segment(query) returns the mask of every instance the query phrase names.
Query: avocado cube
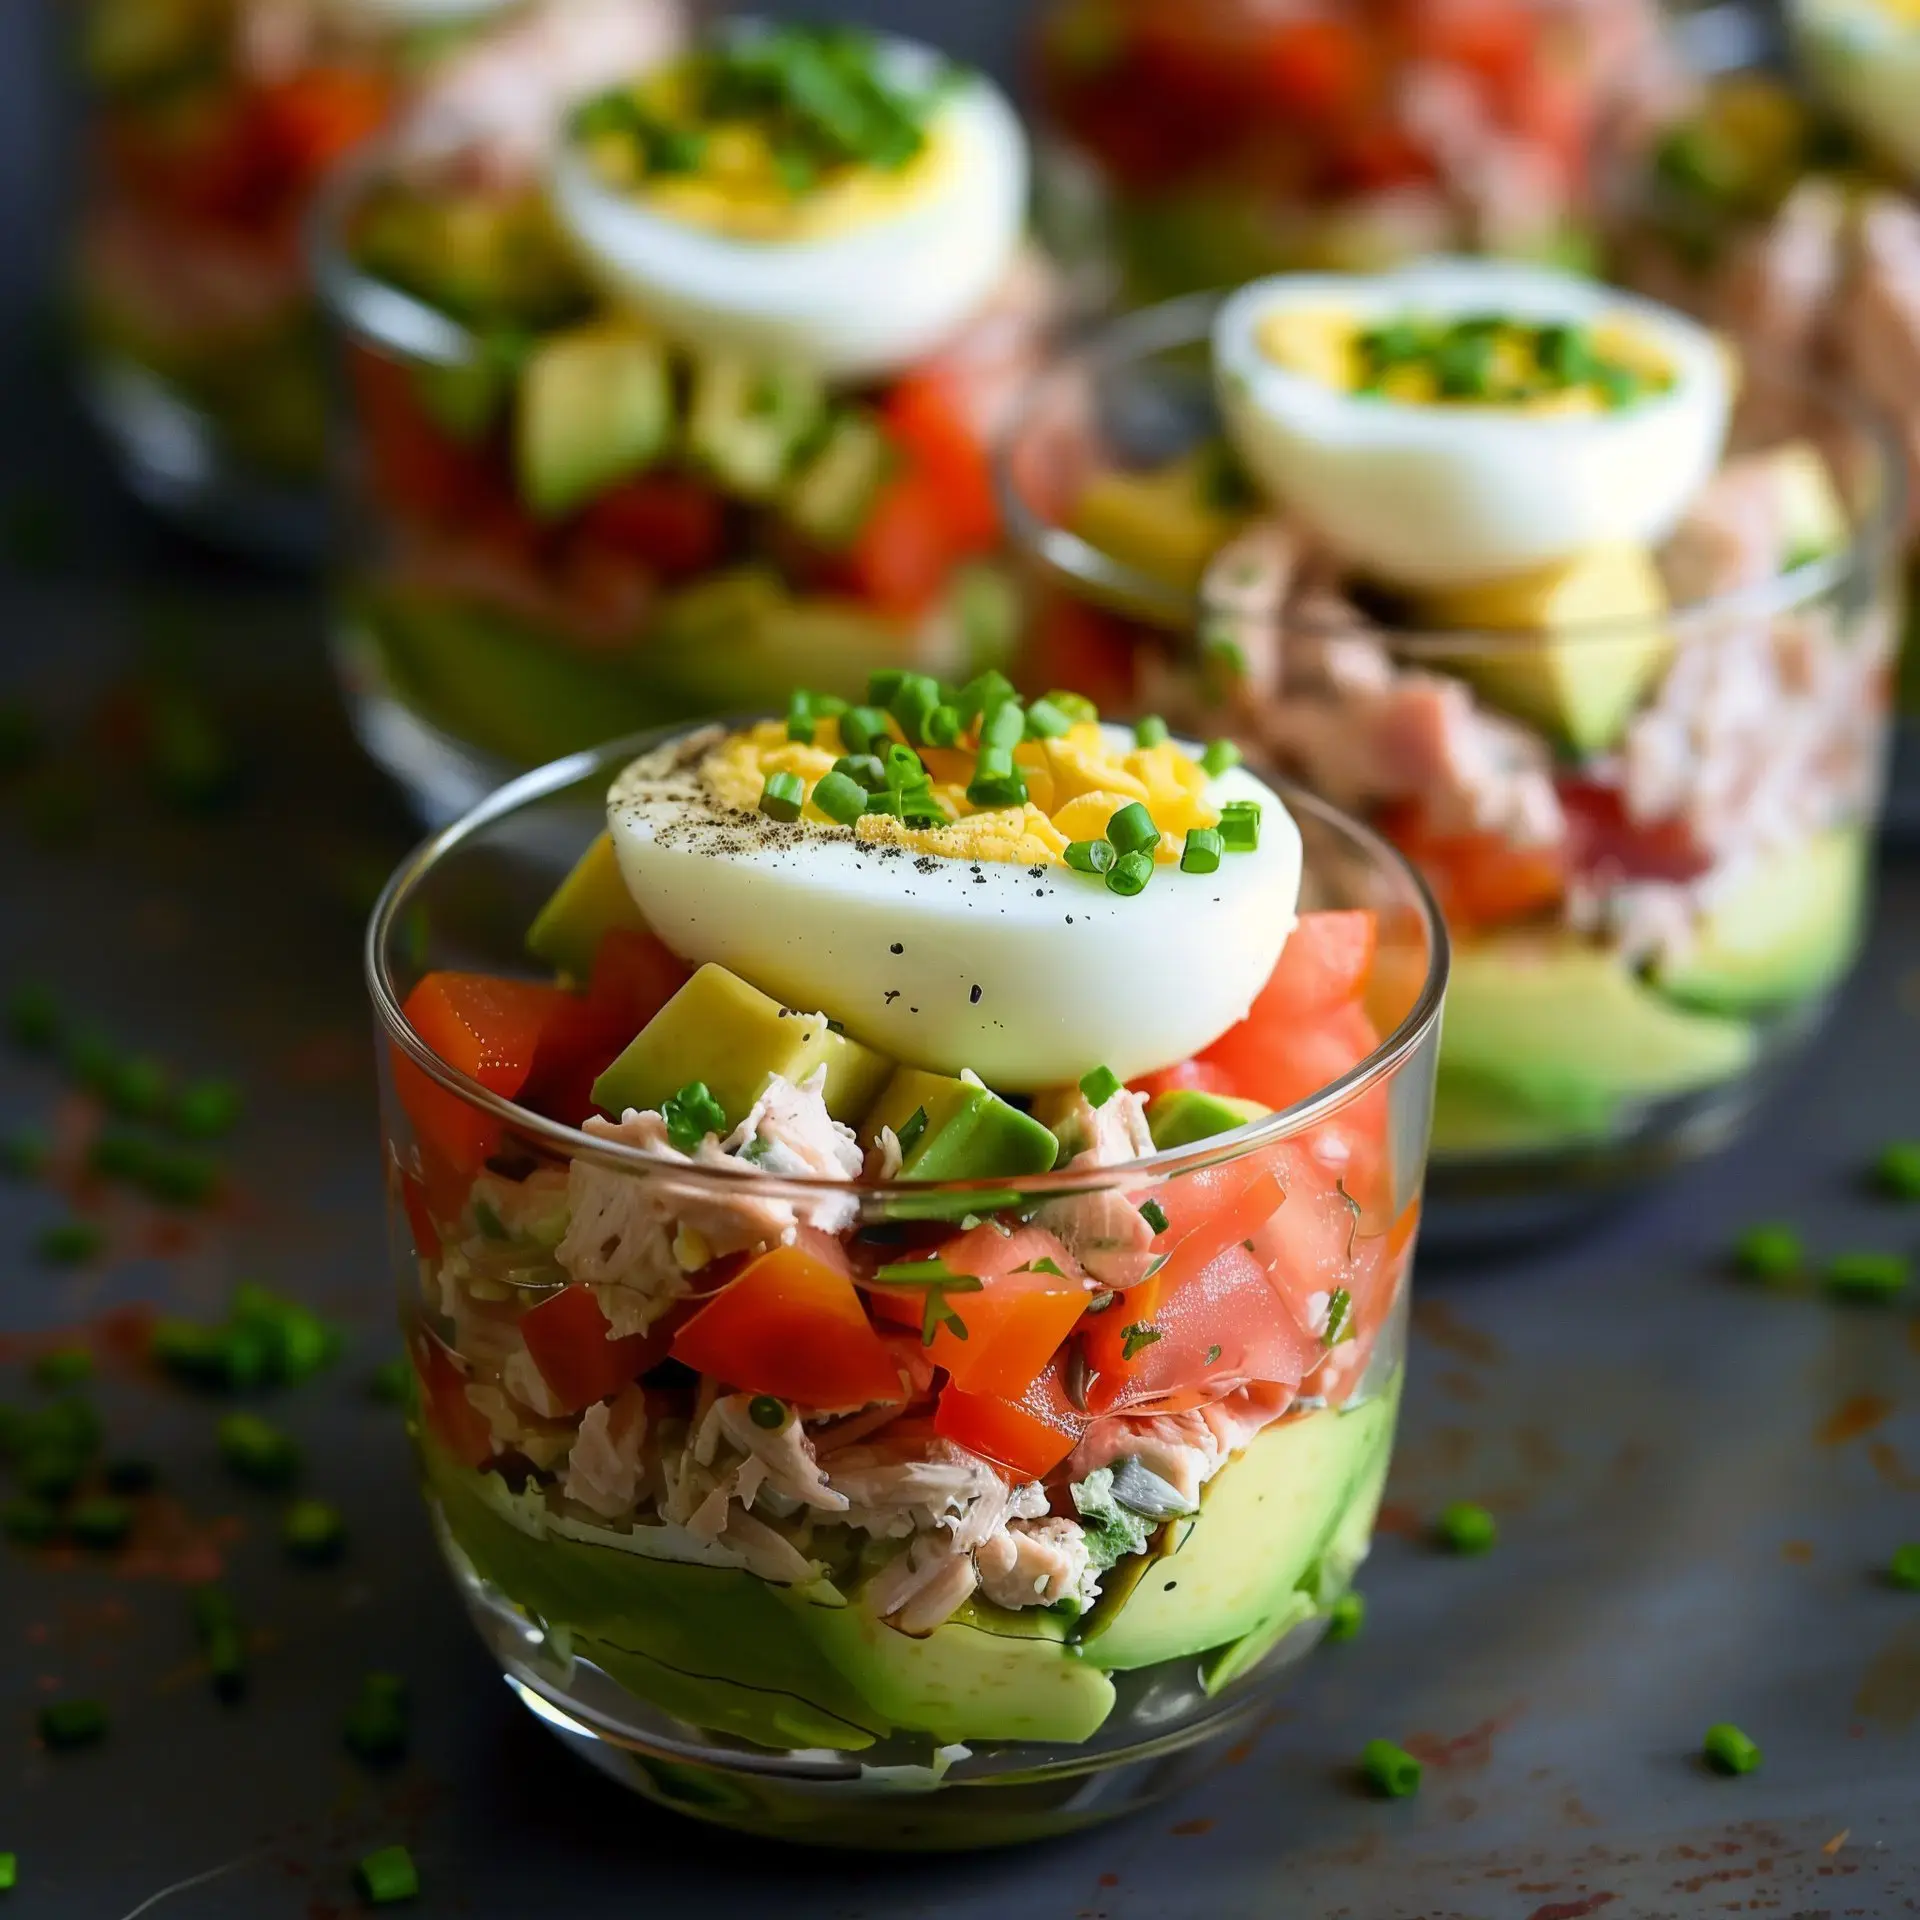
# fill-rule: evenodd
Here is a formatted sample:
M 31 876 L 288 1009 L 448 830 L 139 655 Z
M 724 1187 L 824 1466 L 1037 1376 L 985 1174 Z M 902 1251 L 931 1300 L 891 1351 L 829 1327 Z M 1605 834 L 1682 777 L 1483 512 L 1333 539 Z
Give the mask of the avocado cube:
M 1798 566 L 1844 549 L 1849 539 L 1849 522 L 1828 467 L 1818 450 L 1807 441 L 1795 441 L 1772 451 L 1765 457 L 1773 485 L 1781 536 L 1781 564 L 1786 567 Z
M 1037 1119 L 1001 1099 L 976 1079 L 956 1078 L 905 1067 L 897 1069 L 868 1114 L 862 1133 L 863 1144 L 872 1144 L 886 1126 L 903 1142 L 901 1178 L 921 1181 L 999 1179 L 1051 1171 L 1059 1154 L 1056 1136 Z M 919 1113 L 925 1113 L 924 1125 L 914 1123 Z
M 411 370 L 412 387 L 423 410 L 449 437 L 464 444 L 475 444 L 486 436 L 498 416 L 511 384 L 507 370 L 490 358 L 483 357 L 459 364 L 421 364 Z
M 846 547 L 857 537 L 893 464 L 892 449 L 876 421 L 862 412 L 850 410 L 836 417 L 824 441 L 782 491 L 780 505 L 784 518 L 807 539 L 832 551 Z
M 703 1081 L 725 1112 L 730 1128 L 742 1122 L 775 1074 L 798 1084 L 823 1065 L 826 1070 L 824 1096 L 829 1114 L 850 1125 L 860 1119 L 889 1075 L 891 1062 L 831 1029 L 824 1015 L 792 1011 L 721 966 L 703 965 L 595 1081 L 592 1098 L 603 1111 L 617 1115 L 629 1109 L 658 1110 L 688 1082 Z
M 613 931 L 647 931 L 646 923 L 625 885 L 609 833 L 601 833 L 538 914 L 527 935 L 527 947 L 537 957 L 577 983 L 588 980 L 602 937 Z
M 825 412 L 825 391 L 816 373 L 796 364 L 772 365 L 721 352 L 698 354 L 693 367 L 688 443 L 692 455 L 727 491 L 749 501 L 768 501 L 775 497 L 802 447 L 816 434 Z
M 1164 1151 L 1184 1146 L 1243 1126 L 1272 1110 L 1257 1102 L 1187 1088 L 1171 1090 L 1154 1096 L 1147 1106 L 1148 1124 L 1156 1149 Z
M 1095 548 L 1175 588 L 1195 588 L 1212 557 L 1235 536 L 1246 516 L 1221 508 L 1210 495 L 1205 448 L 1158 470 L 1144 472 L 1106 471 L 1093 477 L 1072 507 L 1070 530 Z
M 562 517 L 611 484 L 650 467 L 668 449 L 673 423 L 670 368 L 664 344 L 627 323 L 603 322 L 567 330 L 545 340 L 529 357 L 521 377 L 515 451 L 521 492 L 536 515 Z

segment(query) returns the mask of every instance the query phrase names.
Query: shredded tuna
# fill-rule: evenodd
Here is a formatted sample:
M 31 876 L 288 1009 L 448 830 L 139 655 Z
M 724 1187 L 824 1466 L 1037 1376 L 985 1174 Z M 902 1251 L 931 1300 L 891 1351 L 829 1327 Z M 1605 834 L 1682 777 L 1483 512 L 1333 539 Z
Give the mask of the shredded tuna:
M 1051 1605 L 1064 1598 L 1087 1592 L 1089 1561 L 1085 1532 L 1074 1520 L 1052 1516 L 1032 1520 L 1017 1520 L 983 1544 L 974 1555 L 981 1593 L 993 1604 L 1010 1609 Z
M 552 1469 L 566 1453 L 575 1436 L 569 1424 L 543 1422 L 489 1380 L 470 1383 L 464 1391 L 469 1404 L 487 1421 L 495 1455 L 517 1454 L 542 1470 Z
M 1204 1408 L 1151 1416 L 1110 1416 L 1095 1422 L 1077 1445 L 1066 1468 L 1067 1478 L 1075 1482 L 1130 1455 L 1174 1488 L 1190 1506 L 1197 1506 L 1204 1484 L 1258 1433 L 1284 1415 L 1294 1396 L 1291 1387 L 1263 1384 L 1245 1387 Z
M 514 1399 L 544 1419 L 562 1418 L 565 1410 L 560 1406 L 525 1345 L 508 1356 L 502 1369 L 502 1385 Z
M 946 1440 L 933 1440 L 918 1454 L 905 1457 L 884 1446 L 853 1446 L 831 1455 L 826 1464 L 827 1483 L 848 1500 L 847 1523 L 880 1537 L 892 1538 L 942 1527 L 957 1529 L 977 1502 L 1000 1503 L 1008 1499 L 1005 1481 L 988 1462 Z M 1045 1511 L 1043 1494 L 1037 1511 Z
M 873 1611 L 906 1633 L 928 1633 L 946 1621 L 973 1593 L 979 1581 L 973 1557 L 942 1534 L 920 1534 L 872 1580 L 864 1597 Z
M 828 1513 L 845 1513 L 849 1503 L 846 1496 L 829 1486 L 799 1419 L 789 1417 L 781 1427 L 769 1431 L 751 1419 L 752 1395 L 732 1395 L 717 1400 L 701 1429 L 703 1439 L 710 1431 L 762 1470 L 754 1478 L 754 1486 L 764 1485 L 795 1504 Z M 734 1494 L 745 1506 L 753 1503 L 738 1482 Z
M 1283 520 L 1263 519 L 1241 531 L 1215 554 L 1204 572 L 1199 593 L 1206 611 L 1200 636 L 1203 652 L 1210 662 L 1224 661 L 1236 703 L 1269 700 L 1280 691 L 1283 679 L 1282 617 L 1301 554 L 1300 537 Z
M 570 1452 L 562 1484 L 567 1497 L 609 1521 L 630 1515 L 638 1503 L 645 1478 L 643 1448 L 648 1426 L 644 1392 L 632 1387 L 613 1401 L 598 1403 L 585 1412 Z

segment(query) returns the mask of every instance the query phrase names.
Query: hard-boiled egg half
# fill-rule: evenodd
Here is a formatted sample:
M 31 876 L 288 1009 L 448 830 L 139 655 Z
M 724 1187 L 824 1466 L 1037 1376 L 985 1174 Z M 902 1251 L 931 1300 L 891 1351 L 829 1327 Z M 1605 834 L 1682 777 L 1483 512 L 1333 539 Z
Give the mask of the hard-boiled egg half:
M 1026 139 L 1006 98 L 978 73 L 955 69 L 928 48 L 839 29 L 749 26 L 586 104 L 556 159 L 555 202 L 577 245 L 614 294 L 678 336 L 759 356 L 794 357 L 831 378 L 876 379 L 925 357 L 982 307 L 1004 276 L 1023 236 L 1029 172 Z
M 1793 0 L 1789 8 L 1795 38 L 1822 94 L 1863 138 L 1915 178 L 1920 180 L 1920 0 Z
M 1673 311 L 1568 274 L 1491 262 L 1439 260 L 1380 276 L 1282 275 L 1241 288 L 1218 313 L 1213 342 L 1219 400 L 1236 451 L 1256 481 L 1358 570 L 1394 587 L 1450 586 L 1520 573 L 1607 543 L 1656 543 L 1671 530 L 1718 462 L 1726 434 L 1732 380 L 1724 351 L 1711 333 Z
M 889 704 L 833 715 L 798 704 L 788 721 L 696 732 L 632 764 L 609 794 L 610 833 L 627 887 L 652 929 L 690 963 L 721 963 L 796 1009 L 824 1012 L 854 1038 L 908 1064 L 952 1075 L 967 1069 L 1002 1091 L 1067 1085 L 1099 1063 L 1130 1079 L 1198 1052 L 1245 1015 L 1294 925 L 1303 864 L 1300 831 L 1279 797 L 1220 749 L 1196 750 L 1097 722 L 1060 695 L 1023 708 L 1007 694 L 980 712 L 913 675 Z

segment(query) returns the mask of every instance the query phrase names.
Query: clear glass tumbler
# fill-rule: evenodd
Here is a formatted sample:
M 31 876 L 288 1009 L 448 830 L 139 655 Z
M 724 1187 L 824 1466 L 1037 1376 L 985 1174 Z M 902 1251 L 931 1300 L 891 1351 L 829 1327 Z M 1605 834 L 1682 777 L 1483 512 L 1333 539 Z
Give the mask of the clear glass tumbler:
M 1293 1106 L 1231 1133 L 1091 1175 L 1057 1171 L 1020 1182 L 843 1184 L 665 1159 L 516 1106 L 487 1057 L 467 1075 L 432 1050 L 403 1011 L 421 979 L 447 967 L 525 976 L 523 929 L 597 825 L 598 797 L 655 735 L 589 751 L 522 778 L 416 851 L 392 879 L 370 925 L 366 962 L 379 1046 L 390 1247 L 417 1388 L 412 1422 L 426 1499 L 462 1601 L 516 1694 L 576 1752 L 652 1799 L 722 1825 L 821 1845 L 973 1848 L 1059 1833 L 1122 1814 L 1184 1781 L 1314 1646 L 1367 1548 L 1393 1436 L 1447 959 L 1446 935 L 1417 874 L 1377 836 L 1306 795 L 1286 792 L 1306 839 L 1304 906 L 1371 913 L 1379 938 L 1363 1012 L 1375 1041 L 1357 1065 Z M 1091 1305 L 1024 1389 L 983 1375 L 995 1318 L 1054 1286 L 1041 1266 L 949 1295 L 939 1315 L 889 1293 L 877 1267 L 978 1244 L 1022 1248 L 1089 1210 L 1127 1225 Z M 689 1292 L 663 1323 L 626 1335 L 602 1313 L 607 1274 L 649 1233 L 673 1246 Z M 701 1372 L 685 1332 L 720 1303 L 735 1316 L 736 1378 Z M 889 1383 L 820 1386 L 837 1410 L 805 1413 L 793 1371 L 857 1370 L 871 1357 Z M 1205 1390 L 1159 1391 L 1184 1366 L 1209 1372 Z M 975 1317 L 974 1350 L 958 1344 L 941 1315 Z

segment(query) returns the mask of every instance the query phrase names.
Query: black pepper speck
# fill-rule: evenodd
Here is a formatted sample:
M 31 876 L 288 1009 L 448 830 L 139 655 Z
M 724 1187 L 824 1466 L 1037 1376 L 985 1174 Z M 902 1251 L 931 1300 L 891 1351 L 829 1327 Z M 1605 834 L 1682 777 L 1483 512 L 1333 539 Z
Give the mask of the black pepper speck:
M 903 943 L 895 942 L 890 945 L 890 952 L 895 955 L 901 955 L 904 950 Z
M 969 998 L 971 1004 L 978 1004 L 982 997 L 983 990 L 979 984 L 975 984 L 971 987 Z

